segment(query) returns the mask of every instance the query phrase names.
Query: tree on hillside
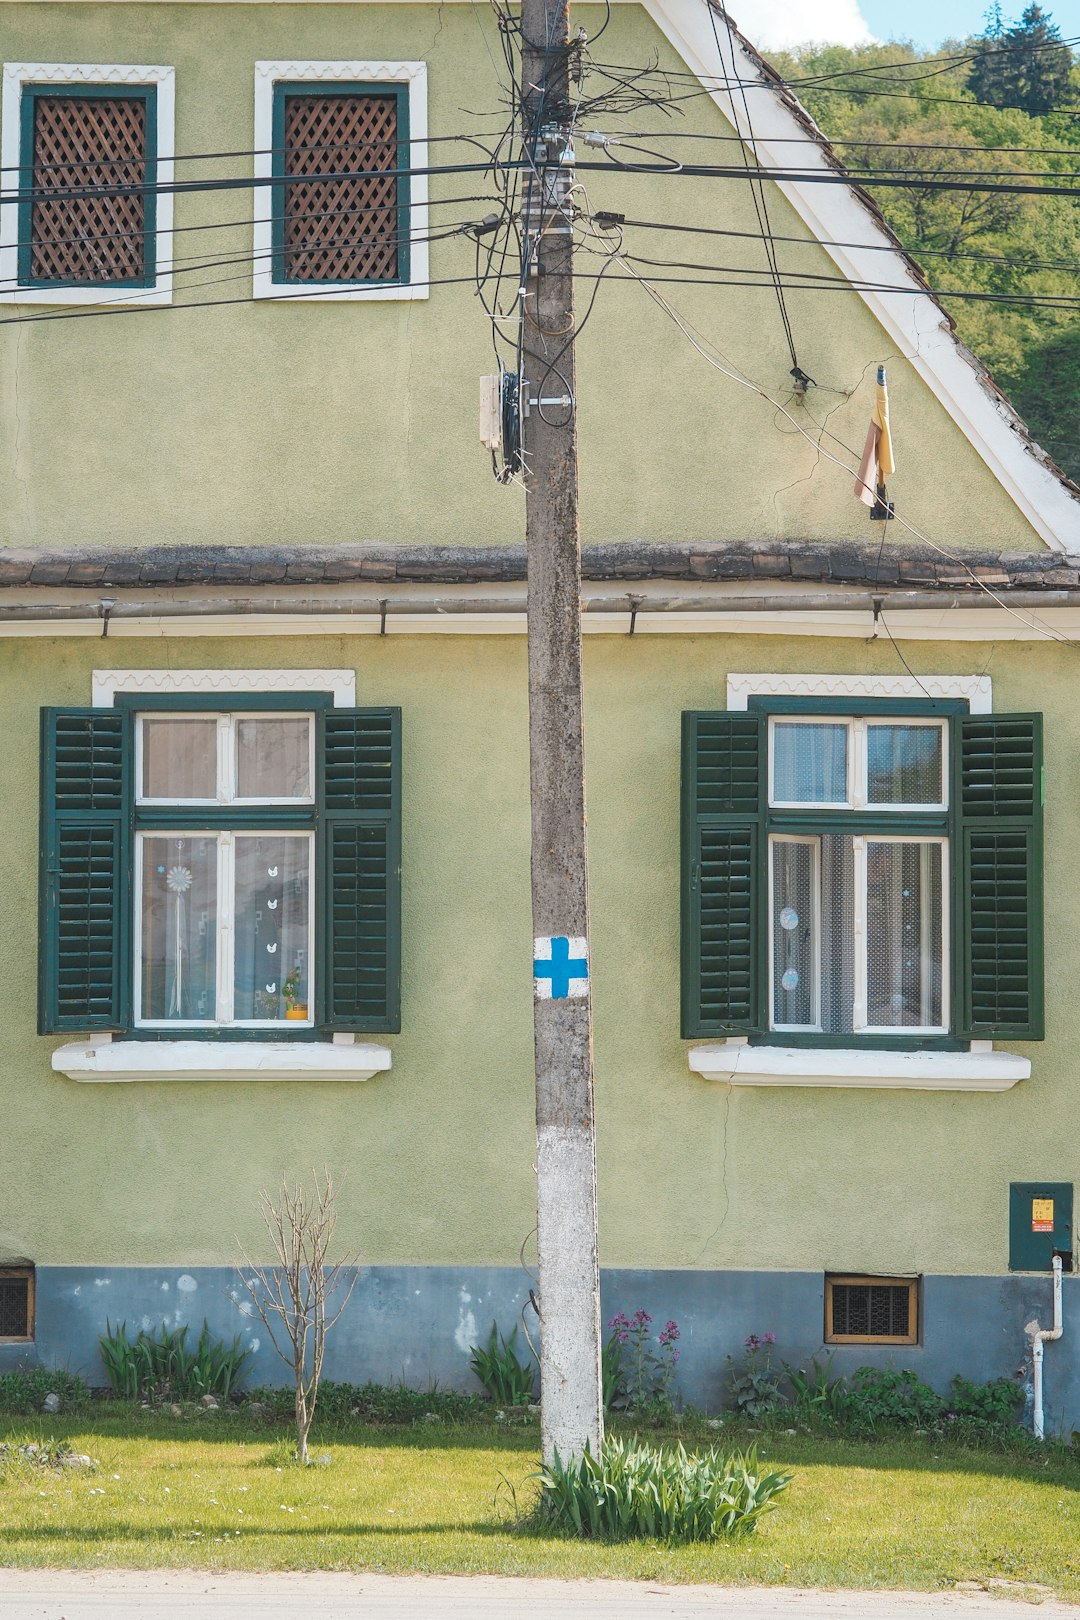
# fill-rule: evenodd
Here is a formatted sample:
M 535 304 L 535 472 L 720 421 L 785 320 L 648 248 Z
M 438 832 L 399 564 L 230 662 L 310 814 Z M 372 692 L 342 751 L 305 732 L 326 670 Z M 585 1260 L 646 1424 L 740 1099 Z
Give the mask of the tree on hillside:
M 1034 0 L 1024 11 L 1019 22 L 1000 32 L 1000 10 L 988 15 L 987 28 L 968 74 L 967 87 L 979 102 L 999 107 L 1018 107 L 1033 115 L 1048 112 L 1066 98 L 1074 61 L 1071 52 L 1062 42 L 1060 30 Z

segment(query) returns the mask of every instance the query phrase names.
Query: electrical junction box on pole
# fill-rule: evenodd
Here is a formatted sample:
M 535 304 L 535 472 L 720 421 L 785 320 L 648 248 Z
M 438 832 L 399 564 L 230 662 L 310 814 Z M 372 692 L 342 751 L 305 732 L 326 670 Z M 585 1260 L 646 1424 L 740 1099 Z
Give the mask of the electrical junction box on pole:
M 1073 1231 L 1073 1185 L 1069 1183 L 1010 1183 L 1009 1224 L 1009 1268 L 1015 1271 L 1051 1271 L 1054 1253 L 1062 1254 L 1064 1271 L 1072 1271 Z
M 489 375 L 480 378 L 480 440 L 482 445 L 493 453 L 497 452 L 502 446 L 502 420 L 501 375 Z

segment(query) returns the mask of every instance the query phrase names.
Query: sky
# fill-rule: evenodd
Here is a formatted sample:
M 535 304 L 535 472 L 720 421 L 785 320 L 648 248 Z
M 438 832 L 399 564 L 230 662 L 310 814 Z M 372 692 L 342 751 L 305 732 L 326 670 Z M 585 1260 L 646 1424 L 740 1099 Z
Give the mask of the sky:
M 811 40 L 848 43 L 879 39 L 909 38 L 922 47 L 936 47 L 942 40 L 981 32 L 987 0 L 887 0 L 729 0 L 732 17 L 752 41 L 764 50 L 781 48 Z M 1064 38 L 1080 38 L 1080 0 L 1042 0 Z M 1002 11 L 1006 22 L 1012 22 L 1021 12 L 1026 0 L 1003 0 Z

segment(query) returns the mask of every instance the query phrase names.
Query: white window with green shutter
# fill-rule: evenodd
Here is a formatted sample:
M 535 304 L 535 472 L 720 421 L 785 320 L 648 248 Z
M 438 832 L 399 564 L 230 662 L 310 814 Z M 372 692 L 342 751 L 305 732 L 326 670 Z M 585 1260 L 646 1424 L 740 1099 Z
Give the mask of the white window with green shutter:
M 92 1070 L 145 1079 L 177 1063 L 163 1043 L 182 1041 L 189 1067 L 200 1069 L 197 1042 L 272 1043 L 273 1053 L 207 1047 L 206 1068 L 258 1079 L 292 1067 L 320 1078 L 349 1078 L 350 1063 L 338 1052 L 329 1063 L 307 1047 L 398 1029 L 400 1014 L 400 711 L 340 706 L 333 692 L 309 689 L 260 690 L 200 691 L 115 691 L 111 706 L 42 710 L 41 1031 L 91 1035 Z M 113 1048 L 103 1060 L 104 1034 Z
M 873 683 L 830 681 L 804 677 L 750 693 L 743 711 L 691 712 L 683 716 L 683 1038 L 727 1036 L 724 1048 L 697 1049 L 690 1062 L 699 1072 L 752 1084 L 899 1084 L 1003 1089 L 1028 1071 L 1027 1061 L 989 1050 L 994 1039 L 1042 1039 L 1042 716 L 972 712 L 971 696 L 937 695 L 928 688 L 898 696 L 874 696 Z M 734 1049 L 745 1044 L 762 1050 L 757 1057 Z

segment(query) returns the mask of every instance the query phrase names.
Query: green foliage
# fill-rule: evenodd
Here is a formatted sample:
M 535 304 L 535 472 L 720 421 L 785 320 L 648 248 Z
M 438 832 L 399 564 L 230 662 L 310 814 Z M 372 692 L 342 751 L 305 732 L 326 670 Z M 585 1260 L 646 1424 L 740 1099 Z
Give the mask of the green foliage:
M 554 1465 L 540 1470 L 540 1515 L 545 1522 L 584 1537 L 622 1541 L 639 1537 L 668 1542 L 707 1541 L 750 1533 L 788 1485 L 792 1476 L 760 1472 L 755 1451 L 725 1453 L 715 1448 L 689 1455 L 682 1444 L 671 1450 L 617 1438 L 605 1441 L 598 1459 L 587 1448 L 581 1457 L 564 1465 L 556 1454 Z
M 675 1411 L 673 1391 L 675 1373 L 680 1357 L 678 1341 L 681 1336 L 677 1323 L 669 1318 L 658 1334 L 655 1345 L 651 1335 L 652 1316 L 642 1307 L 628 1319 L 621 1310 L 607 1322 L 612 1333 L 603 1350 L 603 1377 L 605 1409 L 645 1413 L 655 1419 L 661 1419 Z
M 786 1404 L 780 1392 L 781 1378 L 772 1367 L 771 1354 L 777 1339 L 771 1331 L 762 1335 L 750 1334 L 745 1341 L 746 1356 L 741 1363 L 733 1362 L 729 1383 L 732 1404 L 736 1411 L 745 1416 L 756 1418 L 769 1415 Z
M 1080 211 L 1071 197 L 1042 197 L 1007 192 L 935 190 L 930 182 L 991 171 L 1004 182 L 1068 184 L 1080 158 L 1080 121 L 1066 113 L 1027 111 L 1028 107 L 1075 104 L 1080 98 L 1080 69 L 1064 47 L 1056 51 L 1048 19 L 1029 7 L 1020 23 L 966 44 L 977 49 L 987 73 L 1009 65 L 1017 80 L 1008 96 L 974 94 L 980 82 L 970 82 L 964 42 L 948 42 L 938 51 L 921 52 L 909 44 L 809 47 L 772 57 L 850 168 L 879 206 L 887 222 L 939 291 L 979 295 L 971 300 L 943 298 L 961 337 L 993 373 L 1031 428 L 1067 473 L 1080 478 L 1080 316 L 1072 309 L 994 300 L 1074 298 L 1080 251 Z M 876 186 L 876 178 L 903 178 L 905 187 Z M 831 386 L 850 386 L 850 380 L 831 378 Z M 1050 75 L 1037 87 L 1031 73 Z M 888 95 L 865 94 L 876 85 Z
M 82 1378 L 62 1370 L 31 1367 L 0 1373 L 0 1411 L 18 1415 L 27 1415 L 41 1411 L 47 1394 L 57 1394 L 60 1398 L 61 1410 L 72 1411 L 85 1409 L 90 1400 L 90 1390 Z
M 488 1403 L 478 1396 L 439 1390 L 436 1385 L 426 1390 L 417 1390 L 403 1384 L 385 1385 L 369 1382 L 362 1385 L 333 1381 L 320 1381 L 318 1407 L 320 1422 L 340 1422 L 351 1419 L 378 1426 L 430 1422 L 460 1423 L 487 1415 Z M 292 1419 L 294 1407 L 294 1392 L 291 1386 L 257 1387 L 250 1392 L 250 1401 L 264 1407 L 273 1419 Z
M 1002 28 L 999 13 L 994 19 L 969 70 L 967 85 L 977 100 L 996 106 L 1016 106 L 1032 114 L 1050 112 L 1067 96 L 1073 64 L 1070 51 L 1062 44 L 1060 31 L 1036 2 L 1027 6 L 1019 22 L 1006 29 Z
M 863 1366 L 857 1370 L 850 1386 L 838 1399 L 839 1416 L 849 1430 L 855 1434 L 872 1433 L 881 1428 L 931 1428 L 942 1420 L 947 1410 L 947 1403 L 911 1371 Z
M 133 1341 L 128 1335 L 126 1321 L 114 1329 L 107 1319 L 105 1335 L 99 1338 L 100 1352 L 110 1386 L 115 1394 L 131 1399 L 141 1398 L 160 1399 L 171 1395 L 176 1400 L 196 1399 L 208 1394 L 225 1401 L 235 1393 L 250 1353 L 243 1348 L 239 1334 L 229 1344 L 213 1338 L 205 1319 L 195 1348 L 187 1349 L 187 1324 L 170 1332 L 164 1324 L 156 1334 L 142 1330 Z
M 470 1365 L 490 1397 L 500 1405 L 524 1405 L 534 1401 L 534 1366 L 522 1361 L 516 1353 L 517 1325 L 513 1328 L 509 1339 L 498 1334 L 497 1324 L 493 1322 L 487 1345 L 471 1348 Z
M 805 1368 L 794 1368 L 783 1362 L 784 1372 L 792 1391 L 791 1400 L 793 1414 L 806 1418 L 836 1418 L 841 1408 L 845 1385 L 844 1379 L 833 1379 L 832 1372 L 835 1353 L 831 1353 L 821 1363 L 815 1355 Z

